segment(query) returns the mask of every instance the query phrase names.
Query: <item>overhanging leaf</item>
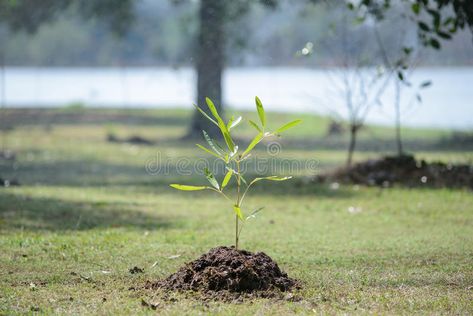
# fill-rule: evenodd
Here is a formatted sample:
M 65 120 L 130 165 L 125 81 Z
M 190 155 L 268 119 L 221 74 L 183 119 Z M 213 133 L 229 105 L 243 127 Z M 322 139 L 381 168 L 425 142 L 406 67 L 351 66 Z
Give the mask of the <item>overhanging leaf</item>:
M 275 131 L 276 134 L 278 134 L 295 126 L 301 123 L 303 121 L 301 120 L 295 120 L 293 121 L 288 123 L 282 126 Z
M 266 124 L 266 118 L 264 109 L 262 104 L 259 98 L 256 95 L 255 99 L 255 103 L 256 103 L 257 110 L 260 120 L 262 124 L 263 129 L 265 128 Z
M 170 184 L 170 187 L 180 190 L 187 191 L 195 191 L 207 189 L 209 188 L 206 186 L 196 186 L 188 185 L 174 184 Z

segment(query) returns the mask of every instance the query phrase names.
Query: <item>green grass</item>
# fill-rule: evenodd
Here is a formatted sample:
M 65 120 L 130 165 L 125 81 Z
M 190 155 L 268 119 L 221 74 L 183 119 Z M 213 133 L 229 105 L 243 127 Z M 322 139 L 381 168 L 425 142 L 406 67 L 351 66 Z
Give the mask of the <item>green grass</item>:
M 14 128 L 8 133 L 7 144 L 16 154 L 16 161 L 0 161 L 0 178 L 18 178 L 22 186 L 0 189 L 0 314 L 44 313 L 51 314 L 156 314 L 153 310 L 141 306 L 141 299 L 159 304 L 157 311 L 162 314 L 254 314 L 285 315 L 297 312 L 305 314 L 473 314 L 473 196 L 470 191 L 396 188 L 386 190 L 348 186 L 333 190 L 326 186 L 308 184 L 303 176 L 333 168 L 344 162 L 343 139 L 334 139 L 341 147 L 316 146 L 324 134 L 327 120 L 319 117 L 305 117 L 303 126 L 286 137 L 286 146 L 274 160 L 279 163 L 284 159 L 299 163 L 296 179 L 291 182 L 271 184 L 257 189 L 247 200 L 249 207 L 266 206 L 260 217 L 244 229 L 241 240 L 242 247 L 252 251 L 263 251 L 273 257 L 286 272 L 302 281 L 305 287 L 297 293 L 303 300 L 296 302 L 261 299 L 243 303 L 202 302 L 173 293 L 176 301 L 165 300 L 158 294 L 140 288 L 146 280 L 156 280 L 173 272 L 184 263 L 195 258 L 212 247 L 233 244 L 233 211 L 217 196 L 207 193 L 178 192 L 167 187 L 172 181 L 199 183 L 202 178 L 181 176 L 176 173 L 177 161 L 184 156 L 193 160 L 206 156 L 194 150 L 192 142 L 178 140 L 184 134 L 190 113 L 178 110 L 109 110 L 59 109 L 28 114 L 23 111 L 8 112 L 8 121 Z M 472 161 L 472 151 L 449 151 L 431 146 L 417 154 L 425 159 L 458 162 Z M 121 137 L 137 134 L 157 141 L 155 147 L 105 142 L 110 128 Z M 435 144 L 439 138 L 449 136 L 446 131 L 408 130 L 406 136 L 413 146 L 418 140 Z M 371 134 L 381 142 L 390 142 L 391 129 L 368 126 L 364 136 L 368 142 Z M 170 170 L 154 176 L 146 173 L 146 164 L 155 165 L 157 152 Z M 375 157 L 381 154 L 368 148 L 357 154 L 356 159 Z M 145 274 L 129 274 L 128 269 L 136 266 L 144 268 Z M 288 120 L 288 115 L 271 114 L 277 123 Z M 305 163 L 313 159 L 318 162 L 316 169 L 308 168 Z M 256 154 L 261 157 L 267 156 L 264 144 Z M 239 137 L 247 138 L 250 130 L 244 127 Z M 359 208 L 359 212 L 348 212 L 351 207 Z M 315 143 L 305 141 L 313 137 Z

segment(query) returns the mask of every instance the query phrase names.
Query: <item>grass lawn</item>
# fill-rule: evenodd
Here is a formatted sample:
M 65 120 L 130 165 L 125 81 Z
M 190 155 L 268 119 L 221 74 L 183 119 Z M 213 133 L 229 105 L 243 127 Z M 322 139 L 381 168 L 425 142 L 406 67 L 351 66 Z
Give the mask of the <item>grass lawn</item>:
M 325 118 L 306 116 L 304 124 L 285 138 L 282 151 L 271 160 L 277 162 L 294 161 L 296 180 L 259 186 L 248 198 L 247 205 L 253 207 L 266 206 L 261 215 L 243 230 L 240 245 L 247 250 L 267 252 L 290 276 L 301 279 L 304 288 L 295 294 L 303 299 L 297 302 L 262 299 L 241 303 L 203 302 L 177 294 L 171 294 L 171 301 L 141 287 L 146 280 L 155 280 L 166 276 L 213 247 L 233 244 L 233 212 L 224 201 L 210 193 L 179 192 L 168 187 L 171 182 L 204 183 L 200 177 L 181 175 L 193 169 L 182 163 L 188 157 L 190 165 L 206 155 L 194 149 L 193 142 L 178 139 L 185 133 L 189 112 L 173 110 L 106 110 L 59 109 L 44 111 L 8 110 L 5 121 L 14 128 L 8 132 L 7 146 L 16 153 L 16 161 L 0 160 L 0 178 L 18 178 L 22 186 L 0 188 L 0 314 L 42 313 L 47 314 L 204 314 L 213 313 L 233 315 L 257 314 L 284 315 L 297 312 L 305 314 L 414 314 L 473 314 L 473 196 L 471 191 L 421 188 L 413 189 L 401 188 L 385 189 L 345 186 L 335 190 L 327 186 L 309 184 L 305 178 L 344 163 L 346 142 L 343 136 L 329 140 L 323 137 L 328 122 Z M 449 134 L 445 131 L 408 129 L 405 134 L 407 147 L 415 150 L 422 159 L 470 163 L 473 159 L 472 150 L 453 151 L 434 146 Z M 356 160 L 379 156 L 376 149 L 393 150 L 392 129 L 368 126 L 360 137 L 362 152 L 357 153 Z M 156 141 L 156 145 L 148 146 L 106 142 L 106 135 L 111 131 L 122 137 L 138 134 Z M 156 311 L 141 305 L 142 300 L 159 304 Z M 274 121 L 290 120 L 287 114 L 271 114 Z M 143 268 L 144 274 L 130 274 L 128 270 L 135 266 Z M 249 136 L 249 128 L 243 127 L 240 134 L 242 140 Z M 262 145 L 256 156 L 267 157 L 266 148 Z M 290 173 L 288 169 L 280 168 L 281 173 Z

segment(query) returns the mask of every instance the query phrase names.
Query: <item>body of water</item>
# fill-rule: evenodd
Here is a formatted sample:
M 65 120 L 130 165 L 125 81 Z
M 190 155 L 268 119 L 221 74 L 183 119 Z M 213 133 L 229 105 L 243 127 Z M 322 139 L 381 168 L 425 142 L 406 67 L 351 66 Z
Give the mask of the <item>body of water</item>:
M 7 67 L 4 74 L 5 82 L 5 104 L 9 107 L 46 107 L 63 106 L 78 102 L 89 106 L 112 107 L 184 107 L 191 108 L 196 96 L 195 88 L 196 76 L 191 68 L 35 68 Z M 343 73 L 337 70 L 306 69 L 300 68 L 260 68 L 231 68 L 226 70 L 224 76 L 224 100 L 227 105 L 239 109 L 254 109 L 254 95 L 260 96 L 267 110 L 294 112 L 307 112 L 346 116 L 343 94 L 339 93 Z M 418 89 L 408 88 L 403 90 L 402 103 L 405 124 L 412 126 L 435 127 L 462 129 L 473 129 L 473 66 L 463 68 L 420 68 L 415 71 L 411 79 L 415 88 L 424 80 L 432 80 L 432 86 L 421 90 L 422 103 L 413 102 Z M 368 116 L 368 121 L 386 125 L 393 123 L 393 88 L 391 84 L 385 91 L 381 99 L 381 103 L 373 107 Z

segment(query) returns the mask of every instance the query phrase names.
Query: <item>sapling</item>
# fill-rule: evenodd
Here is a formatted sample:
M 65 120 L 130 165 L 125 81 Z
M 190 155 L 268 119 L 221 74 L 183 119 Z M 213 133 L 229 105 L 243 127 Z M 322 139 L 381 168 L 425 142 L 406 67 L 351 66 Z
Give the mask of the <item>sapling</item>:
M 234 141 L 232 135 L 233 129 L 242 122 L 242 117 L 235 118 L 233 115 L 226 124 L 221 117 L 211 99 L 207 98 L 205 99 L 211 115 L 208 114 L 198 106 L 194 105 L 199 112 L 213 124 L 218 127 L 226 144 L 226 150 L 219 143 L 210 137 L 206 131 L 202 131 L 204 138 L 210 147 L 199 144 L 195 145 L 205 152 L 224 162 L 226 171 L 225 175 L 220 183 L 207 167 L 204 171 L 205 175 L 211 186 L 206 185 L 196 186 L 192 185 L 172 184 L 170 186 L 178 190 L 189 191 L 210 190 L 217 193 L 230 202 L 235 216 L 235 249 L 238 249 L 240 233 L 245 223 L 255 217 L 264 208 L 259 208 L 255 210 L 246 217 L 242 209 L 243 202 L 250 188 L 256 183 L 263 180 L 274 181 L 284 181 L 293 177 L 289 176 L 283 177 L 275 176 L 257 177 L 250 181 L 245 180 L 245 174 L 241 167 L 242 162 L 250 157 L 252 150 L 262 141 L 267 137 L 276 136 L 280 136 L 280 133 L 289 129 L 301 123 L 301 120 L 295 120 L 288 123 L 271 132 L 267 131 L 266 115 L 262 104 L 259 98 L 255 96 L 256 107 L 260 122 L 260 125 L 251 120 L 248 121 L 250 125 L 256 129 L 257 133 L 245 150 L 240 151 L 239 147 Z M 228 186 L 233 177 L 235 180 L 234 193 L 230 194 Z

